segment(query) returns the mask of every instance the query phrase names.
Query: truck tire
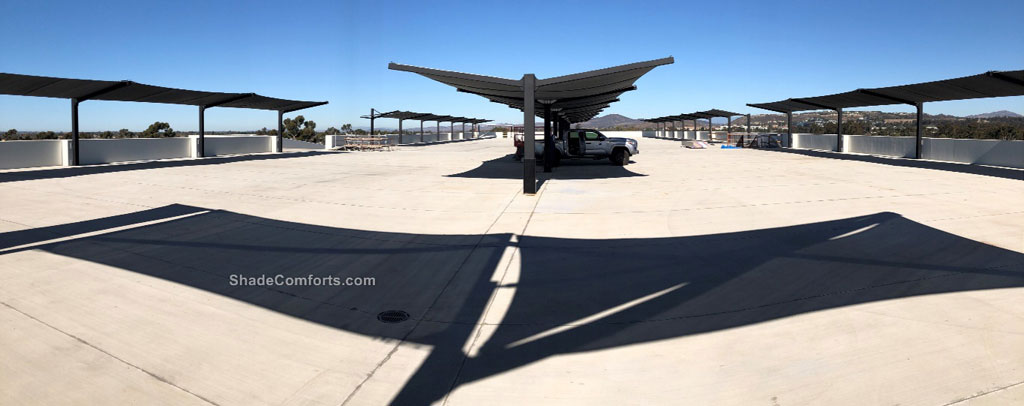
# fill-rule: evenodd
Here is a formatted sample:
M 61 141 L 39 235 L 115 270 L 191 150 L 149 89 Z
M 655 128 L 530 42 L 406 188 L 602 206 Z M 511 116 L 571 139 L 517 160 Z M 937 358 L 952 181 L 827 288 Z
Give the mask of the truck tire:
M 627 165 L 629 161 L 630 154 L 623 148 L 615 149 L 610 157 L 611 162 L 616 165 L 621 166 Z

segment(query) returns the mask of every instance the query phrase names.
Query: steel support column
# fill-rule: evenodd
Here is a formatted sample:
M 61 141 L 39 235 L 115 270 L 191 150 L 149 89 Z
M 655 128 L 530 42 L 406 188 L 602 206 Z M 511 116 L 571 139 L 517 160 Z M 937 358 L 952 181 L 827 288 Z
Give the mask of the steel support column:
M 793 142 L 792 119 L 792 112 L 786 112 L 787 122 L 787 132 L 788 138 L 787 143 L 787 147 L 792 148 L 793 146 Z
M 439 142 L 440 140 L 440 125 L 441 121 L 437 121 L 436 123 L 436 127 L 435 142 Z
M 370 118 L 370 130 L 369 135 L 374 135 L 374 121 L 375 119 L 374 114 L 375 110 L 371 107 Z
M 463 122 L 462 125 L 462 135 L 463 139 L 466 139 L 465 122 Z
M 551 117 L 550 119 L 551 111 L 550 104 L 544 104 L 544 139 L 543 162 L 544 173 L 548 173 L 551 172 L 554 144 L 551 132 Z
M 843 112 L 841 108 L 836 109 L 837 115 L 837 131 L 836 152 L 843 152 L 843 143 L 842 126 Z
M 206 106 L 199 106 L 199 129 L 197 149 L 197 157 L 205 157 L 205 113 Z
M 523 160 L 524 166 L 524 194 L 536 194 L 537 188 L 535 170 L 536 161 L 535 156 L 535 111 L 534 113 L 536 77 L 532 74 L 525 74 L 522 79 L 524 94 L 524 102 L 523 106 L 524 118 L 524 146 Z
M 915 159 L 923 159 L 923 123 L 922 125 L 923 117 L 923 103 L 916 103 L 916 131 L 915 154 Z
M 403 119 L 399 119 L 399 124 L 398 131 L 399 135 L 398 140 L 398 144 L 402 144 L 403 138 L 403 128 L 402 124 L 404 120 Z
M 747 130 L 746 132 L 747 138 L 749 138 L 751 131 L 751 116 L 752 115 L 748 114 L 746 116 L 747 121 L 746 126 Z
M 73 152 L 71 159 L 70 165 L 75 166 L 80 165 L 80 155 L 79 128 L 78 111 L 79 101 L 76 97 L 71 100 L 71 113 L 72 135 L 72 146 Z
M 423 126 L 424 120 L 420 120 L 420 143 L 423 143 L 424 141 L 424 131 Z
M 278 150 L 274 152 L 283 152 L 283 136 L 284 138 L 283 131 L 284 133 L 283 117 L 284 111 L 279 109 L 278 114 L 278 142 L 277 146 Z

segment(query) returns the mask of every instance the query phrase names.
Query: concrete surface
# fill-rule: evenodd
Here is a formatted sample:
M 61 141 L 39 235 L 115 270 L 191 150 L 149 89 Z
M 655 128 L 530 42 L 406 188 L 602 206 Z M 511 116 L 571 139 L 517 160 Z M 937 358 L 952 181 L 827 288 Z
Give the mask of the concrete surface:
M 544 181 L 537 196 L 520 195 L 522 165 L 511 161 L 511 140 L 501 138 L 367 153 L 303 153 L 85 168 L 0 171 L 0 404 L 347 405 L 416 404 L 479 405 L 563 404 L 880 405 L 1016 404 L 1024 401 L 1024 187 L 1020 172 L 965 173 L 952 166 L 928 168 L 758 150 L 687 150 L 674 141 L 643 139 L 633 164 L 618 168 L 601 161 L 567 162 Z M 230 277 L 277 276 L 375 277 L 374 286 L 231 286 Z M 375 317 L 383 310 L 406 310 L 412 319 L 388 325 Z

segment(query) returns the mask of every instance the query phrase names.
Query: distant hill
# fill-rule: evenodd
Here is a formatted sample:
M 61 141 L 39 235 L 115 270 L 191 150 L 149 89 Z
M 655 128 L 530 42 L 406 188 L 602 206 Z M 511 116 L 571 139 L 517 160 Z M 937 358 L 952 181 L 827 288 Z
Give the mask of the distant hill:
M 579 127 L 584 128 L 604 129 L 621 128 L 642 128 L 651 124 L 617 114 L 608 114 L 608 115 L 596 117 L 586 122 L 579 123 Z
M 981 114 L 966 116 L 969 118 L 984 118 L 1007 117 L 1018 118 L 1023 116 L 1019 114 L 1010 111 L 1004 110 L 999 111 Z

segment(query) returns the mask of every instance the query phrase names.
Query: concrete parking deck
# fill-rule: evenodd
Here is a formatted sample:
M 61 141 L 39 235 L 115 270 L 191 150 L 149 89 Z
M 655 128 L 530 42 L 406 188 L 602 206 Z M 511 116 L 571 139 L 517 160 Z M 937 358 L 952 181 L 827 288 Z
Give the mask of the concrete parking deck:
M 688 150 L 671 141 L 642 139 L 634 164 L 618 168 L 603 161 L 564 162 L 533 196 L 522 195 L 522 165 L 511 160 L 511 141 L 498 139 L 400 149 L 389 153 L 309 153 L 83 168 L 0 172 L 0 404 L 339 405 L 422 404 L 475 405 L 567 404 L 922 405 L 1024 403 L 1024 182 L 1012 172 L 990 177 L 945 166 L 938 169 L 757 150 Z M 232 286 L 232 276 L 372 278 L 374 286 Z M 384 324 L 376 316 L 386 310 L 405 310 L 410 320 Z

